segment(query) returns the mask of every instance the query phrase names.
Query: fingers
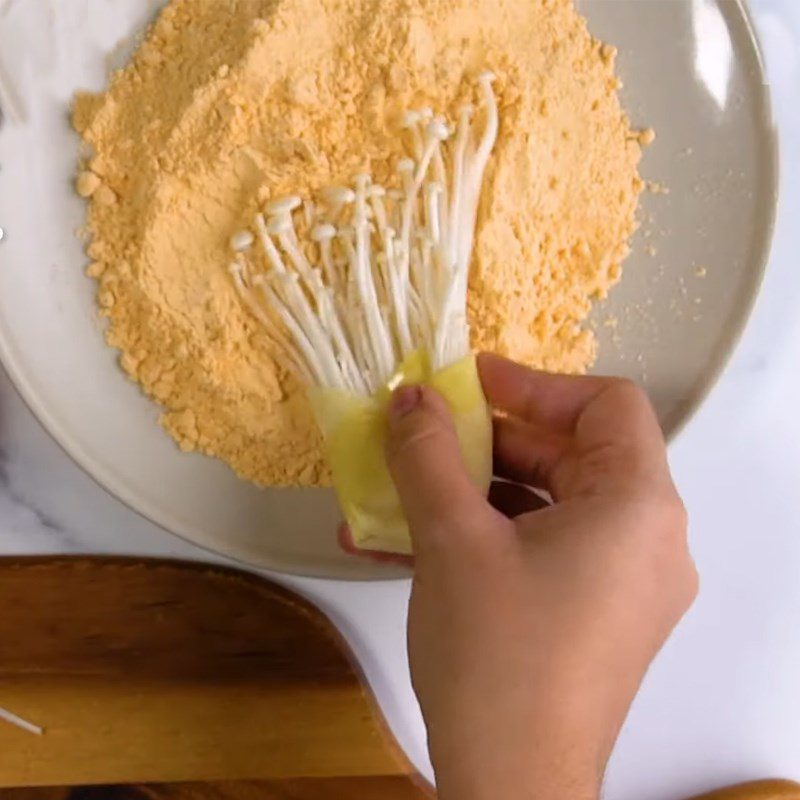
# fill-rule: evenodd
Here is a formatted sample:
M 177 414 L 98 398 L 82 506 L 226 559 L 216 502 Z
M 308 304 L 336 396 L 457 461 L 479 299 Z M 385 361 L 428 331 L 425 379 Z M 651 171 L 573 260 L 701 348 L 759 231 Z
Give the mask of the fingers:
M 566 435 L 555 432 L 541 426 L 535 426 L 514 417 L 495 417 L 493 424 L 494 428 L 494 472 L 497 477 L 545 490 L 553 493 L 552 476 L 553 471 L 572 440 Z
M 415 553 L 435 539 L 451 535 L 471 525 L 478 518 L 485 517 L 488 506 L 480 491 L 473 483 L 464 464 L 458 440 L 449 410 L 441 396 L 429 387 L 409 386 L 397 390 L 392 398 L 388 412 L 387 459 L 411 532 Z
M 558 471 L 557 477 L 561 494 L 594 493 L 601 491 L 627 491 L 645 488 L 651 490 L 660 489 L 672 494 L 674 489 L 668 465 L 665 441 L 655 412 L 644 391 L 632 383 L 620 380 L 612 382 L 585 410 L 577 424 L 575 436 L 574 459 L 578 468 Z
M 631 382 L 614 378 L 576 377 L 552 375 L 535 371 L 497 356 L 484 354 L 479 357 L 479 369 L 485 394 L 494 408 L 506 414 L 495 418 L 495 467 L 497 476 L 545 489 L 557 500 L 581 494 L 609 491 L 631 491 L 658 484 L 669 492 L 673 489 L 666 458 L 666 448 L 656 414 L 644 391 Z
M 613 379 L 595 377 L 556 375 L 536 371 L 496 355 L 484 353 L 478 356 L 478 366 L 484 392 L 490 404 L 496 409 L 530 423 L 563 433 L 571 432 L 584 409 L 606 388 Z
M 583 411 L 576 427 L 576 433 L 584 443 L 589 444 L 612 441 L 630 450 L 645 453 L 653 451 L 660 456 L 664 454 L 664 438 L 656 413 L 645 392 L 632 382 L 618 379 L 608 381 L 606 386 Z

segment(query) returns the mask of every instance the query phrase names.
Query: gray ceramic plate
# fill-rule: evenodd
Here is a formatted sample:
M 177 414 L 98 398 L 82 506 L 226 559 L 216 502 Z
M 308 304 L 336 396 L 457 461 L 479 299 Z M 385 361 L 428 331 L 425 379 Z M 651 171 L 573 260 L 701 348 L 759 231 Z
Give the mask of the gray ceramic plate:
M 101 89 L 109 58 L 124 59 L 119 45 L 141 28 L 159 3 L 123 0 L 65 3 L 59 0 L 0 3 L 0 67 L 8 78 L 3 104 L 8 119 L 0 134 L 0 223 L 7 232 L 0 246 L 0 356 L 24 398 L 54 437 L 108 490 L 151 520 L 199 545 L 260 566 L 297 573 L 348 578 L 387 577 L 393 570 L 344 557 L 337 549 L 333 533 L 338 516 L 331 493 L 310 490 L 260 491 L 238 480 L 223 465 L 202 457 L 181 455 L 157 424 L 158 409 L 124 378 L 104 344 L 94 310 L 92 283 L 82 275 L 84 258 L 75 235 L 85 209 L 70 189 L 78 143 L 67 123 L 67 106 L 76 87 Z M 636 123 L 655 127 L 660 135 L 643 163 L 646 176 L 670 190 L 645 199 L 643 225 L 623 281 L 594 319 L 603 342 L 598 371 L 629 374 L 646 382 L 666 429 L 673 432 L 695 408 L 729 354 L 754 299 L 766 259 L 776 199 L 776 146 L 763 74 L 748 16 L 736 0 L 582 0 L 579 4 L 596 35 L 619 46 L 625 101 Z
M 645 382 L 665 428 L 670 436 L 685 423 L 710 388 L 728 358 L 747 319 L 761 281 L 770 246 L 777 202 L 777 141 L 763 66 L 747 9 L 736 0 L 578 0 L 595 36 L 619 45 L 625 104 L 636 122 L 653 127 L 659 133 L 655 144 L 647 150 L 642 173 L 658 190 L 644 197 L 641 227 L 621 282 L 604 308 L 598 308 L 594 321 L 602 343 L 596 372 L 624 374 Z M 603 325 L 610 317 L 618 324 L 613 328 Z

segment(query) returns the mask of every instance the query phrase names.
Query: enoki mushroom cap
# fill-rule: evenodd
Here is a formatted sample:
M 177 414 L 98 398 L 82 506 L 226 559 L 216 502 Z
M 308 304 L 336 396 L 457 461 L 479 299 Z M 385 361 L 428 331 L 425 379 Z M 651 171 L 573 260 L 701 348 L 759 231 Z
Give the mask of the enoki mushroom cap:
M 477 208 L 484 171 L 498 132 L 497 106 L 491 86 L 496 76 L 485 70 L 476 80 L 485 110 L 481 134 L 474 132 L 475 107 L 471 104 L 460 106 L 455 127 L 428 107 L 404 113 L 400 126 L 413 131 L 413 155 L 399 159 L 388 185 L 375 184 L 369 172 L 354 174 L 351 185 L 330 185 L 319 190 L 320 206 L 294 195 L 272 199 L 255 219 L 255 230 L 236 231 L 229 241 L 238 258 L 228 266 L 240 295 L 259 320 L 273 327 L 276 340 L 282 338 L 304 375 L 319 386 L 367 395 L 386 385 L 399 366 L 415 351 L 427 351 L 433 369 L 443 368 L 469 354 L 466 295 Z M 296 210 L 304 225 L 296 230 L 293 215 Z

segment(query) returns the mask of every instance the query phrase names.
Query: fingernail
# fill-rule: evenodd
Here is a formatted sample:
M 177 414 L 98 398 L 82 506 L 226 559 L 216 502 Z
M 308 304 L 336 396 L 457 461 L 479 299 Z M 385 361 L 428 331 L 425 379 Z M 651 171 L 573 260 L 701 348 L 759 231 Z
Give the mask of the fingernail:
M 393 394 L 390 402 L 388 412 L 390 420 L 398 420 L 404 417 L 414 410 L 420 403 L 422 396 L 422 392 L 421 387 L 414 385 L 399 387 Z

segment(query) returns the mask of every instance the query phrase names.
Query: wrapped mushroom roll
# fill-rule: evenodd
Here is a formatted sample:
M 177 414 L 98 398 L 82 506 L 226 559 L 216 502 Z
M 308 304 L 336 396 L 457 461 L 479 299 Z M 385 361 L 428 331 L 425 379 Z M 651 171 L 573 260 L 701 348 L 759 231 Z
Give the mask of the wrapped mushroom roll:
M 492 457 L 491 419 L 470 348 L 466 301 L 474 232 L 483 177 L 497 136 L 499 120 L 490 72 L 477 78 L 483 107 L 463 106 L 454 130 L 430 109 L 408 112 L 404 121 L 411 153 L 397 163 L 395 179 L 382 187 L 365 174 L 356 175 L 352 186 L 327 186 L 316 203 L 289 196 L 275 199 L 255 218 L 253 230 L 237 232 L 230 243 L 237 255 L 229 268 L 242 300 L 268 330 L 294 370 L 306 384 L 325 446 L 341 507 L 358 548 L 399 553 L 412 551 L 407 525 L 384 458 L 385 411 L 392 391 L 402 384 L 430 384 L 442 394 L 451 409 L 465 462 L 475 484 L 488 491 Z M 476 134 L 475 117 L 481 119 L 481 135 Z

